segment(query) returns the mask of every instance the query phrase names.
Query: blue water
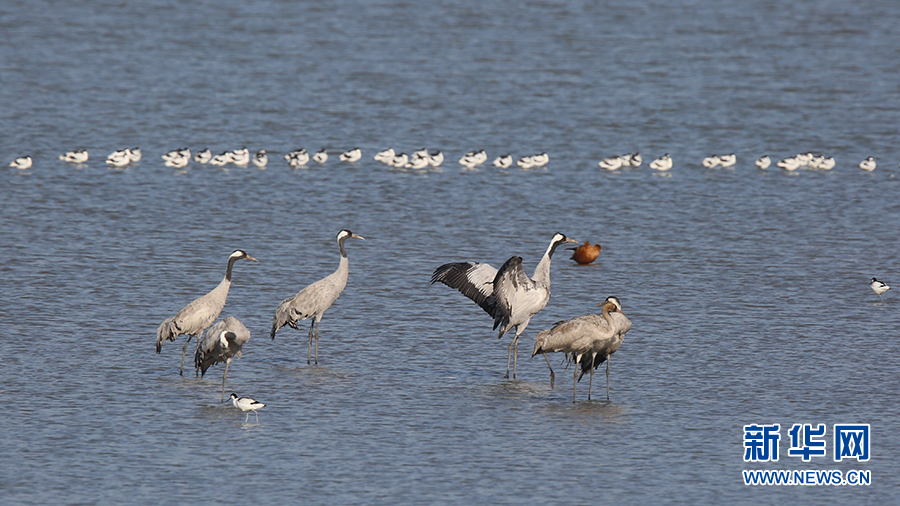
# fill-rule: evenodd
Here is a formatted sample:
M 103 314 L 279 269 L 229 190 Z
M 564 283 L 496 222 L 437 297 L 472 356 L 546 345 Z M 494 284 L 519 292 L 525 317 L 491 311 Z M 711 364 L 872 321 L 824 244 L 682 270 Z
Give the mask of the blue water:
M 900 484 L 898 406 L 897 287 L 879 300 L 867 286 L 872 276 L 900 286 L 900 175 L 898 144 L 900 5 L 893 2 L 442 2 L 423 5 L 405 2 L 19 2 L 0 4 L 0 162 L 31 154 L 31 170 L 0 169 L 0 396 L 6 409 L 0 423 L 0 502 L 12 504 L 85 503 L 571 504 L 618 503 L 890 503 Z M 517 380 L 504 380 L 507 339 L 496 340 L 489 317 L 455 290 L 427 282 L 435 266 L 472 259 L 497 265 L 519 254 L 530 274 L 555 231 L 604 246 L 596 264 L 577 267 L 561 249 L 552 261 L 553 298 L 521 337 Z M 252 338 L 229 369 L 227 389 L 266 402 L 257 423 L 221 400 L 221 365 L 199 378 L 177 375 L 183 337 L 154 354 L 156 326 L 220 281 L 228 254 L 240 247 L 261 261 L 237 263 L 226 310 L 251 328 Z M 591 402 L 583 379 L 573 405 L 571 369 L 553 356 L 557 385 L 551 389 L 544 359 L 529 357 L 534 335 L 555 322 L 591 311 L 608 295 L 618 295 L 634 326 L 611 362 L 611 402 L 605 402 L 602 368 Z M 306 366 L 306 326 L 267 337 L 276 304 L 338 267 L 336 233 L 344 227 L 367 238 L 347 243 L 351 271 L 347 289 L 322 320 L 318 366 Z M 868 487 L 746 487 L 740 476 L 744 469 L 872 470 Z M 182 146 L 219 152 L 244 146 L 270 151 L 267 169 L 191 165 L 183 171 L 164 167 L 159 155 Z M 872 460 L 833 462 L 830 436 L 834 423 L 870 423 Z M 455 161 L 472 148 L 517 157 L 546 150 L 551 163 L 539 170 L 462 169 Z M 742 426 L 781 423 L 780 462 L 744 463 Z M 371 157 L 387 146 L 409 153 L 424 146 L 446 153 L 442 168 L 421 174 L 389 169 Z M 793 423 L 828 424 L 828 455 L 808 463 L 786 455 Z M 766 152 L 777 160 L 807 150 L 835 156 L 833 171 L 758 171 L 751 162 Z M 292 171 L 280 156 L 297 147 L 331 152 L 329 163 Z M 596 167 L 602 157 L 634 151 L 644 154 L 644 166 L 612 174 Z M 126 146 L 141 146 L 145 158 L 125 169 L 107 169 L 105 155 Z M 706 170 L 699 163 L 705 155 L 732 153 L 739 158 L 734 169 Z M 82 146 L 91 152 L 89 163 L 76 167 L 57 160 L 59 154 Z M 648 162 L 667 151 L 676 162 L 670 174 L 651 173 Z M 356 164 L 340 163 L 337 154 L 358 145 L 364 157 Z M 870 154 L 879 160 L 875 173 L 862 173 L 856 164 Z

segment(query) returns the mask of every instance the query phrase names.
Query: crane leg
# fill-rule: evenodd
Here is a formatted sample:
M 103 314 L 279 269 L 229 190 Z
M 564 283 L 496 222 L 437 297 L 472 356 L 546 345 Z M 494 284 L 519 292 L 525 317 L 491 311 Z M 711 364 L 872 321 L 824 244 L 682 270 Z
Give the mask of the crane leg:
M 197 344 L 194 355 L 196 357 L 200 350 L 201 344 L 201 339 L 199 335 L 197 338 Z M 199 369 L 200 371 L 199 363 L 195 363 L 195 377 L 199 377 L 200 376 Z
M 577 402 L 576 401 L 576 396 L 578 376 L 578 372 L 580 360 L 580 356 L 576 358 L 576 364 L 574 369 L 573 380 L 573 403 Z
M 609 401 L 610 400 L 609 395 L 609 375 L 610 361 L 611 357 L 608 356 L 606 361 L 607 363 L 606 369 L 607 389 L 607 401 Z
M 309 337 L 308 356 L 307 363 L 309 366 L 310 362 L 310 359 L 312 352 L 313 333 L 314 329 L 315 321 L 313 318 L 310 328 L 309 333 L 308 339 Z
M 508 347 L 508 356 L 507 371 L 504 377 L 505 379 L 509 379 L 510 364 L 512 364 L 513 372 L 513 380 L 516 376 L 517 340 L 518 336 L 515 336 L 511 342 Z
M 184 376 L 183 375 L 183 367 L 185 359 L 186 351 L 186 350 L 190 341 L 193 337 L 193 335 L 189 334 L 188 333 L 188 337 L 183 347 L 182 353 L 182 357 L 180 371 L 180 375 Z
M 555 374 L 552 368 L 546 353 L 543 353 L 549 369 L 550 369 L 550 374 L 551 390 L 554 386 L 555 378 Z
M 592 382 L 594 374 L 594 369 L 593 364 L 596 357 L 596 354 L 592 354 L 590 373 L 589 383 L 589 387 L 588 400 L 592 399 L 591 398 L 592 388 Z
M 317 358 L 318 356 L 318 343 L 319 337 L 320 319 L 316 319 L 314 322 L 316 327 L 315 338 L 315 363 L 317 366 L 318 362 Z
M 224 402 L 224 396 L 226 380 L 228 368 L 230 364 L 230 360 L 227 360 L 226 363 L 225 370 L 223 375 L 222 388 L 222 402 Z

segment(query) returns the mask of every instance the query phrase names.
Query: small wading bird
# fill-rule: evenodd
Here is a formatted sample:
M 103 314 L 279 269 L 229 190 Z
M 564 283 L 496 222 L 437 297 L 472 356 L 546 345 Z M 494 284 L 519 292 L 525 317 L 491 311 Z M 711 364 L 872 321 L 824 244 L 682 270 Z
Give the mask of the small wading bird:
M 579 264 L 586 265 L 584 264 L 589 264 L 598 258 L 602 247 L 598 244 L 591 245 L 588 240 L 584 244 L 577 247 L 571 247 L 567 249 L 574 250 L 571 258 Z
M 85 149 L 78 149 L 71 151 L 67 152 L 59 156 L 59 159 L 69 163 L 75 163 L 77 164 L 86 162 L 89 158 L 89 152 Z
M 755 164 L 758 168 L 762 170 L 766 170 L 771 164 L 771 159 L 768 155 L 764 155 L 755 160 Z
M 18 157 L 11 162 L 8 166 L 21 170 L 25 170 L 31 167 L 33 163 L 32 156 L 21 156 L 23 157 Z
M 577 242 L 560 233 L 556 233 L 530 279 L 522 269 L 522 258 L 518 256 L 510 257 L 498 270 L 486 263 L 468 262 L 450 263 L 442 265 L 435 270 L 431 278 L 431 284 L 439 281 L 457 290 L 477 304 L 494 319 L 493 329 L 500 328 L 497 338 L 501 338 L 506 332 L 515 327 L 515 334 L 508 348 L 507 372 L 504 378 L 509 378 L 510 362 L 512 362 L 513 378 L 516 378 L 517 344 L 519 337 L 529 324 L 531 318 L 545 307 L 550 298 L 550 272 L 551 258 L 557 247 L 563 244 Z
M 877 165 L 877 164 L 873 156 L 869 156 L 859 164 L 859 168 L 865 171 L 869 172 L 874 171 Z
M 313 318 L 309 331 L 309 346 L 307 363 L 310 364 L 310 356 L 312 352 L 313 341 L 315 337 L 315 361 L 317 365 L 319 326 L 323 314 L 336 300 L 341 294 L 347 284 L 349 269 L 349 263 L 344 244 L 345 240 L 349 238 L 365 239 L 345 229 L 340 231 L 337 236 L 337 240 L 341 256 L 338 268 L 334 273 L 304 288 L 294 296 L 284 299 L 275 310 L 271 333 L 271 337 L 274 341 L 277 330 L 286 325 L 299 330 L 298 322 L 309 318 Z
M 658 171 L 666 171 L 670 170 L 673 166 L 673 161 L 670 155 L 667 153 L 650 163 L 650 168 Z
M 878 296 L 881 301 L 883 301 L 882 295 L 891 288 L 884 282 L 880 281 L 873 277 L 870 283 L 870 287 Z
M 266 406 L 267 405 L 248 397 L 238 397 L 234 392 L 229 396 L 235 407 L 244 412 L 247 412 L 244 423 L 247 423 L 251 410 L 256 416 L 256 422 L 259 422 L 257 410 Z
M 232 278 L 232 269 L 235 262 L 242 259 L 257 260 L 241 250 L 235 250 L 229 257 L 225 277 L 214 289 L 205 295 L 196 299 L 179 311 L 175 316 L 164 321 L 158 326 L 156 349 L 157 353 L 161 352 L 162 345 L 166 341 L 175 341 L 179 335 L 186 334 L 188 338 L 183 347 L 180 374 L 183 375 L 183 367 L 186 350 L 191 339 L 197 336 L 199 348 L 199 338 L 205 329 L 209 327 L 218 317 L 225 305 Z
M 607 400 L 609 400 L 609 358 L 620 347 L 625 335 L 631 327 L 631 322 L 621 311 L 621 305 L 616 297 L 609 297 L 599 305 L 602 309 L 601 315 L 589 314 L 556 323 L 552 328 L 538 333 L 532 357 L 538 354 L 543 354 L 550 370 L 552 387 L 554 383 L 555 375 L 546 354 L 553 352 L 562 352 L 575 363 L 573 378 L 573 402 L 575 402 L 577 383 L 586 372 L 590 372 L 590 380 L 588 397 L 590 401 L 594 370 L 605 361 L 607 365 Z M 581 370 L 579 375 L 579 365 Z
M 200 341 L 200 345 L 195 353 L 195 367 L 200 368 L 202 378 L 209 367 L 222 362 L 226 363 L 222 381 L 222 400 L 224 401 L 225 382 L 227 377 L 228 368 L 233 358 L 241 358 L 243 345 L 250 339 L 250 331 L 235 317 L 229 316 L 211 326 L 206 332 Z
M 361 152 L 360 148 L 353 148 L 343 153 L 339 156 L 339 160 L 342 161 L 354 162 L 358 161 L 361 157 Z

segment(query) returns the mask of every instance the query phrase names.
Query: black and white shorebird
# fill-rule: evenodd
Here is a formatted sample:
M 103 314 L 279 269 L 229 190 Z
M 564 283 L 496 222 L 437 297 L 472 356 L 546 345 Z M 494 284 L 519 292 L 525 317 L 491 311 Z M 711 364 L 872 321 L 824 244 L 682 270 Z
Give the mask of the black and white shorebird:
M 175 341 L 180 334 L 189 336 L 183 347 L 180 374 L 183 374 L 183 366 L 187 347 L 192 337 L 197 337 L 199 347 L 199 339 L 202 334 L 218 317 L 225 305 L 232 278 L 232 271 L 235 261 L 245 259 L 258 261 L 242 250 L 236 250 L 229 256 L 225 276 L 219 284 L 211 291 L 205 295 L 196 299 L 183 308 L 174 316 L 164 321 L 159 325 L 157 334 L 156 351 L 160 354 L 162 346 L 165 341 Z
M 8 166 L 21 170 L 25 170 L 31 167 L 33 163 L 32 156 L 21 156 L 13 160 Z
M 670 155 L 667 153 L 650 163 L 649 168 L 659 171 L 666 171 L 670 170 L 673 166 L 673 161 Z
M 195 352 L 195 366 L 201 370 L 201 378 L 211 366 L 222 362 L 226 364 L 222 380 L 222 400 L 224 401 L 225 384 L 229 366 L 233 358 L 242 358 L 242 347 L 250 338 L 250 332 L 236 317 L 230 316 L 209 327 L 200 341 L 200 345 Z
M 430 283 L 441 282 L 457 290 L 477 304 L 494 319 L 493 329 L 499 328 L 498 339 L 511 329 L 515 327 L 515 334 L 508 348 L 508 360 L 505 378 L 509 377 L 510 364 L 512 363 L 513 377 L 516 378 L 517 346 L 518 339 L 529 323 L 531 318 L 545 307 L 550 298 L 550 272 L 551 258 L 555 250 L 562 244 L 577 242 L 560 233 L 556 232 L 531 278 L 526 275 L 522 266 L 522 258 L 518 256 L 510 257 L 499 270 L 486 263 L 470 262 L 447 263 L 435 269 Z
M 232 163 L 236 165 L 243 166 L 249 164 L 251 159 L 249 149 L 245 147 L 241 147 L 243 148 L 232 150 L 231 153 Z
M 623 164 L 623 160 L 621 156 L 612 156 L 602 159 L 598 164 L 599 167 L 611 171 L 619 169 Z
M 305 148 L 300 148 L 291 151 L 287 153 L 284 157 L 288 162 L 291 168 L 297 169 L 305 166 L 309 162 L 310 158 L 309 154 Z
M 870 287 L 878 296 L 881 301 L 883 301 L 882 295 L 890 289 L 888 285 L 882 281 L 880 281 L 873 277 L 870 283 Z
M 339 157 L 340 161 L 354 162 L 359 161 L 362 155 L 360 148 L 353 148 L 342 153 Z
M 264 168 L 268 162 L 268 158 L 267 153 L 265 149 L 259 151 L 253 156 L 252 163 L 256 166 L 260 168 Z
M 325 163 L 328 159 L 328 153 L 324 148 L 314 153 L 312 159 L 316 162 L 321 164 Z
M 870 172 L 875 170 L 877 165 L 875 158 L 871 156 L 869 156 L 859 164 L 859 168 L 865 171 Z
M 304 288 L 294 296 L 284 299 L 275 310 L 270 337 L 274 340 L 277 331 L 286 325 L 299 330 L 298 322 L 312 317 L 308 336 L 309 340 L 308 356 L 307 363 L 310 364 L 313 343 L 315 339 L 315 363 L 317 364 L 319 329 L 319 324 L 325 311 L 336 301 L 346 287 L 349 271 L 349 263 L 344 243 L 349 238 L 365 239 L 345 229 L 340 231 L 336 237 L 341 257 L 337 270 L 328 276 Z
M 89 152 L 85 149 L 76 149 L 78 150 L 69 151 L 59 156 L 59 159 L 69 163 L 74 163 L 78 164 L 87 162 L 89 158 Z
M 230 396 L 234 406 L 243 412 L 247 412 L 244 423 L 247 423 L 249 416 L 249 412 L 253 412 L 256 416 L 256 422 L 259 422 L 257 410 L 259 410 L 267 405 L 248 397 L 239 397 L 234 392 Z
M 115 151 L 111 153 L 107 156 L 106 163 L 114 167 L 123 167 L 127 165 L 131 162 L 130 150 L 127 148 Z
M 497 157 L 492 163 L 493 166 L 500 168 L 508 168 L 512 166 L 513 160 L 512 155 L 508 153 Z
M 766 170 L 771 164 L 771 159 L 768 155 L 764 155 L 756 159 L 755 164 L 760 170 Z
M 374 159 L 388 165 L 391 165 L 391 162 L 396 154 L 394 148 L 387 148 L 381 151 L 380 151 L 374 155 Z
M 210 162 L 212 155 L 210 149 L 206 148 L 199 151 L 195 154 L 193 159 L 197 162 L 203 164 Z

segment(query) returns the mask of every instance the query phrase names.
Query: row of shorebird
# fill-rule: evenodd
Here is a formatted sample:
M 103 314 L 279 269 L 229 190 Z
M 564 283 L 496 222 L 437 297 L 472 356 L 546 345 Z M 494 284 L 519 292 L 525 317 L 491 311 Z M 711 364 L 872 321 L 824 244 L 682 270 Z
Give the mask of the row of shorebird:
M 184 169 L 191 161 L 216 166 L 232 165 L 245 166 L 251 163 L 260 168 L 267 166 L 269 160 L 266 150 L 261 150 L 253 154 L 246 147 L 214 154 L 207 148 L 193 154 L 189 148 L 174 149 L 161 156 L 166 166 Z M 411 155 L 388 148 L 375 154 L 374 159 L 392 167 L 418 170 L 441 166 L 445 156 L 440 150 L 434 151 L 425 148 L 415 151 Z M 836 164 L 834 157 L 808 152 L 784 158 L 776 162 L 776 166 L 790 172 L 803 168 L 811 170 L 832 170 Z M 515 161 L 510 153 L 496 157 L 490 165 L 505 169 L 516 165 L 524 169 L 544 167 L 549 161 L 549 155 L 545 152 L 522 157 Z M 330 157 L 324 148 L 311 155 L 303 148 L 288 152 L 284 157 L 290 167 L 296 169 L 305 167 L 311 160 L 320 164 L 325 164 Z M 606 157 L 598 163 L 598 167 L 612 171 L 625 168 L 638 168 L 644 163 L 640 152 Z M 123 167 L 141 160 L 142 154 L 140 147 L 119 149 L 107 155 L 106 164 L 115 167 Z M 735 153 L 722 155 L 711 155 L 704 158 L 700 164 L 707 168 L 730 168 L 738 162 Z M 459 165 L 472 169 L 487 162 L 488 157 L 484 150 L 466 152 L 459 160 Z M 88 150 L 78 149 L 60 155 L 59 159 L 67 163 L 82 164 L 89 160 Z M 649 168 L 662 172 L 673 169 L 673 158 L 667 153 L 650 162 Z M 362 152 L 358 147 L 339 153 L 338 160 L 345 162 L 356 162 L 362 158 Z M 15 158 L 9 165 L 22 170 L 30 168 L 33 163 L 31 155 Z M 861 170 L 870 172 L 875 170 L 877 163 L 874 157 L 870 156 L 858 164 Z M 767 154 L 756 159 L 755 164 L 760 170 L 767 170 L 772 164 L 772 160 Z
M 827 157 L 821 154 L 807 152 L 784 158 L 777 162 L 776 166 L 790 172 L 803 168 L 811 170 L 831 170 L 837 165 L 833 156 Z M 643 159 L 639 153 L 629 153 L 605 158 L 598 163 L 599 167 L 611 171 L 631 167 L 635 168 L 641 166 Z M 734 166 L 737 162 L 737 156 L 733 153 L 721 155 L 711 155 L 704 158 L 700 164 L 704 167 L 710 169 L 721 167 L 726 168 Z M 649 163 L 650 168 L 659 171 L 668 171 L 674 166 L 670 154 L 666 154 Z M 755 160 L 754 165 L 762 170 L 767 170 L 772 164 L 772 160 L 769 155 L 763 155 Z M 874 157 L 870 156 L 858 164 L 860 169 L 869 172 L 874 171 L 877 165 Z

